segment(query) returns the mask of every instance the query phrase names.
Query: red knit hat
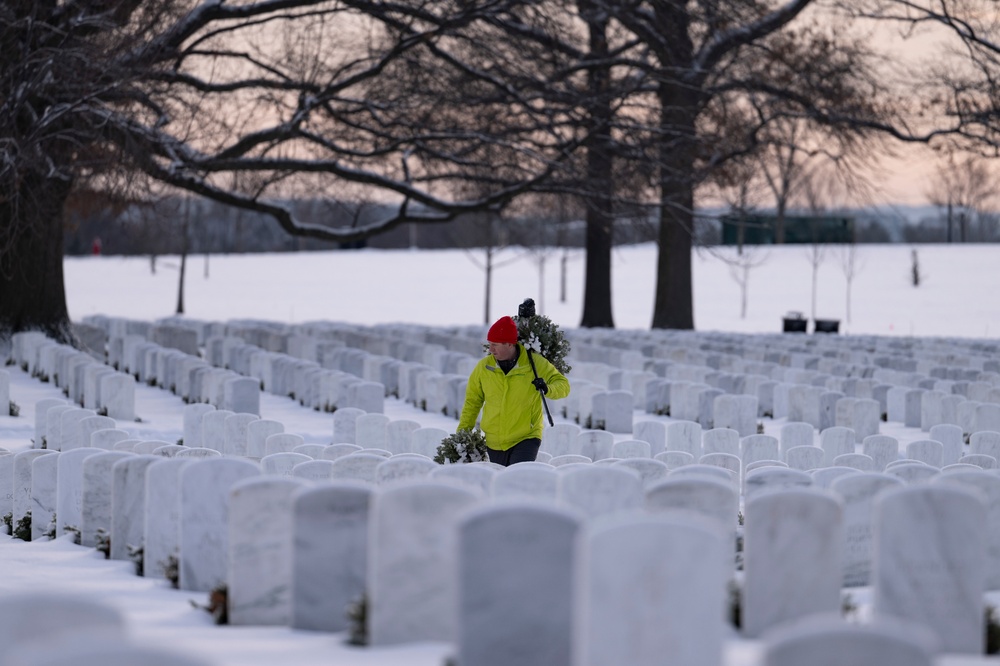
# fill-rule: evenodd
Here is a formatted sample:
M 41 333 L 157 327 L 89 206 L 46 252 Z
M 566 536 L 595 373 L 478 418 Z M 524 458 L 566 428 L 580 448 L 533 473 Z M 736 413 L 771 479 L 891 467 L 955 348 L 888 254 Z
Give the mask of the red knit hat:
M 488 331 L 487 341 L 497 343 L 507 343 L 512 344 L 517 342 L 518 338 L 518 332 L 517 325 L 511 316 L 504 316 L 495 322 Z

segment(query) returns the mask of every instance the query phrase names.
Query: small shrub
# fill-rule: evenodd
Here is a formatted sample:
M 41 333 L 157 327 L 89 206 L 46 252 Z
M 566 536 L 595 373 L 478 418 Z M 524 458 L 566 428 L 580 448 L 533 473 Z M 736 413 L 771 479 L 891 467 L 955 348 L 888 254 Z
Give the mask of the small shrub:
M 179 562 L 177 557 L 173 555 L 170 555 L 165 562 L 161 563 L 163 567 L 165 578 L 170 582 L 172 589 L 179 589 Z
M 96 535 L 96 542 L 95 549 L 99 552 L 103 553 L 106 559 L 110 559 L 110 549 L 111 545 L 110 540 L 110 534 L 103 529 L 99 528 Z
M 63 527 L 64 533 L 73 535 L 73 541 L 76 545 L 80 545 L 82 541 L 81 536 L 81 532 L 79 528 L 75 526 L 67 525 Z
M 362 646 L 368 645 L 367 626 L 367 595 L 363 594 L 348 607 L 347 616 L 349 623 L 347 643 L 351 645 Z
M 47 449 L 47 440 L 45 436 L 43 436 L 41 440 L 41 449 Z
M 764 434 L 764 425 L 762 422 L 758 422 L 756 429 L 756 433 L 759 434 Z
M 127 546 L 129 559 L 135 564 L 136 576 L 142 577 L 144 574 L 144 548 L 141 546 L 137 547 L 130 545 Z
M 735 580 L 731 580 L 727 586 L 729 606 L 729 620 L 733 627 L 737 629 L 741 629 L 741 589 L 739 585 Z
M 176 445 L 182 446 L 184 445 L 184 441 L 183 436 L 176 441 Z
M 443 439 L 437 450 L 433 460 L 439 464 L 469 463 L 488 460 L 488 454 L 484 434 L 476 427 L 475 429 L 459 431 Z
M 10 400 L 9 405 L 9 416 L 14 417 L 19 417 L 20 413 L 20 408 L 18 404 Z
M 53 512 L 52 517 L 47 530 L 43 536 L 47 537 L 50 540 L 54 540 L 57 535 L 57 521 L 55 512 Z
M 31 512 L 29 509 L 23 517 L 18 520 L 12 531 L 12 536 L 23 541 L 30 542 L 31 540 L 31 526 L 32 522 L 31 517 Z
M 997 610 L 995 606 L 987 605 L 985 609 L 985 629 L 986 633 L 985 650 L 985 654 L 996 654 L 1000 653 L 1000 619 L 997 615 Z
M 228 624 L 228 589 L 226 585 L 220 585 L 211 590 L 209 594 L 209 603 L 203 606 L 191 601 L 192 606 L 209 612 L 217 625 L 224 625 Z
M 108 415 L 108 410 L 106 406 L 101 406 L 97 411 L 97 415 L 99 416 L 103 416 L 107 417 Z
M 7 366 L 11 366 L 16 364 L 16 361 L 12 358 L 7 358 L 5 362 L 6 367 Z
M 2 516 L 2 523 L 4 527 L 4 533 L 7 535 L 11 535 L 12 531 L 12 512 L 8 512 Z
M 859 608 L 858 606 L 854 601 L 853 597 L 848 593 L 844 593 L 841 602 L 841 613 L 844 618 L 850 620 L 856 620 Z

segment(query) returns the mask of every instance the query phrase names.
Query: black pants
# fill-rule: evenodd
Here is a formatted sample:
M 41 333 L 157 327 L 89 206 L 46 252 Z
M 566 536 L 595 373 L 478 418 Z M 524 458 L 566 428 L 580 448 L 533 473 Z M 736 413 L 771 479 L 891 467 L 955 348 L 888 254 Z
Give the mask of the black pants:
M 523 440 L 508 450 L 502 451 L 489 448 L 487 449 L 490 461 L 505 466 L 509 466 L 519 462 L 534 461 L 539 450 L 541 440 L 537 438 L 532 438 Z

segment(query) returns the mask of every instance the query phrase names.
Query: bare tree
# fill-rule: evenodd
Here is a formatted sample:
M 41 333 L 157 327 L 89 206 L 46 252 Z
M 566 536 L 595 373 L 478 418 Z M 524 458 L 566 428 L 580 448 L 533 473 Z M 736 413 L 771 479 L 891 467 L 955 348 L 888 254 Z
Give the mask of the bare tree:
M 373 104 L 371 92 L 392 87 L 383 80 L 391 73 L 430 78 L 429 70 L 392 69 L 417 50 L 427 51 L 443 79 L 457 70 L 485 97 L 506 98 L 509 85 L 486 70 L 472 71 L 449 57 L 454 31 L 503 12 L 519 3 L 384 3 L 371 0 L 257 0 L 232 4 L 189 0 L 77 0 L 32 2 L 20 0 L 0 6 L 0 166 L 0 338 L 18 330 L 38 329 L 64 340 L 71 339 L 63 284 L 60 225 L 66 199 L 79 187 L 123 189 L 154 180 L 244 210 L 266 214 L 290 234 L 350 242 L 407 222 L 429 223 L 450 220 L 465 211 L 500 208 L 518 193 L 541 181 L 573 151 L 555 132 L 539 140 L 538 126 L 551 126 L 546 110 L 528 100 L 506 115 L 502 133 L 482 133 L 488 114 L 429 114 L 398 125 L 401 108 Z M 357 184 L 365 196 L 395 203 L 394 212 L 356 227 L 338 228 L 298 220 L 287 201 L 303 192 L 335 192 L 345 184 Z M 471 199 L 456 198 L 454 187 L 470 169 L 491 174 L 484 195 Z
M 651 147 L 646 153 L 655 167 L 650 185 L 659 213 L 659 255 L 652 327 L 693 329 L 691 258 L 695 192 L 728 163 L 758 149 L 764 129 L 782 119 L 805 119 L 832 135 L 859 133 L 863 135 L 892 125 L 892 109 L 885 102 L 887 89 L 874 67 L 874 56 L 868 44 L 850 34 L 850 27 L 839 18 L 824 15 L 822 23 L 837 22 L 839 34 L 807 19 L 807 10 L 815 3 L 810 0 L 762 3 L 739 0 L 720 2 L 665 2 L 605 3 L 614 18 L 641 41 L 649 56 L 643 60 L 648 84 L 648 125 L 635 133 L 646 138 Z
M 959 242 L 967 242 L 971 225 L 974 220 L 989 212 L 985 209 L 998 197 L 994 177 L 986 161 L 978 156 L 971 154 L 957 156 L 954 150 L 949 150 L 936 169 L 934 179 L 926 193 L 928 200 L 937 207 L 944 209 L 946 222 L 946 238 L 949 243 L 954 242 L 954 230 L 957 221 Z
M 839 264 L 845 278 L 846 288 L 845 320 L 848 325 L 851 321 L 852 305 L 852 288 L 853 282 L 858 273 L 860 273 L 864 266 L 864 261 L 859 255 L 858 243 L 852 242 L 840 246 L 840 259 Z
M 737 283 L 740 288 L 740 319 L 746 319 L 750 276 L 752 270 L 766 263 L 769 253 L 758 245 L 745 243 L 745 233 L 749 217 L 758 205 L 762 187 L 758 177 L 757 164 L 753 161 L 734 162 L 727 171 L 728 186 L 722 190 L 730 209 L 730 216 L 737 226 L 737 242 L 735 255 L 719 250 L 714 252 L 721 260 L 727 264 L 730 275 Z

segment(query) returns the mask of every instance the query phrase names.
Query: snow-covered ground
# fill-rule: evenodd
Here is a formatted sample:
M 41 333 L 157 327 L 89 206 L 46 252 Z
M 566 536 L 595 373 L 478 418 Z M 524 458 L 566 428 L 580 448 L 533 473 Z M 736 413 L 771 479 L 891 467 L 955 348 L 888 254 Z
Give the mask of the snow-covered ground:
M 405 322 L 435 325 L 476 324 L 484 321 L 484 273 L 477 267 L 482 253 L 359 250 L 309 254 L 213 256 L 209 259 L 190 258 L 185 303 L 187 316 L 201 320 L 257 319 L 299 322 L 324 319 L 358 323 Z M 261 666 L 277 664 L 340 666 L 441 666 L 451 646 L 439 643 L 361 649 L 345 645 L 344 636 L 266 627 L 216 627 L 207 613 L 191 605 L 208 601 L 202 594 L 168 589 L 165 583 L 133 576 L 130 563 L 106 561 L 94 551 L 74 545 L 65 537 L 52 542 L 26 543 L 0 536 L 0 601 L 16 592 L 60 591 L 80 594 L 115 607 L 126 615 L 129 635 L 134 643 L 167 648 L 221 666 Z M 853 284 L 851 322 L 846 317 L 846 285 L 839 261 L 841 249 L 829 249 L 818 269 L 817 317 L 842 320 L 842 329 L 857 334 L 984 337 L 1000 334 L 1000 300 L 990 292 L 1000 281 L 1000 263 L 994 246 L 916 246 L 922 282 L 918 288 L 911 286 L 912 247 L 864 246 L 857 249 L 858 272 Z M 765 249 L 766 259 L 750 272 L 748 313 L 740 319 L 740 290 L 725 262 L 715 255 L 700 252 L 694 261 L 695 319 L 698 329 L 752 332 L 779 332 L 783 314 L 792 309 L 810 316 L 812 267 L 805 247 Z M 68 304 L 74 320 L 94 313 L 148 320 L 172 315 L 177 299 L 177 257 L 160 257 L 152 274 L 149 259 L 109 257 L 70 258 L 65 262 Z M 524 297 L 536 298 L 540 311 L 568 329 L 580 322 L 584 262 L 578 252 L 567 259 L 565 303 L 560 300 L 559 253 L 548 256 L 540 288 L 538 265 L 530 256 L 508 251 L 495 268 L 490 321 L 503 314 L 513 314 Z M 652 315 L 656 253 L 651 245 L 614 251 L 614 315 L 617 328 L 647 329 Z M 182 435 L 182 400 L 166 392 L 140 385 L 137 389 L 137 423 L 119 423 L 119 427 L 147 439 L 175 440 Z M 11 399 L 21 407 L 20 417 L 0 416 L 0 446 L 16 452 L 28 448 L 33 434 L 34 404 L 42 398 L 63 397 L 55 387 L 33 380 L 11 366 Z M 262 395 L 261 417 L 277 420 L 309 441 L 327 442 L 332 433 L 332 416 L 302 408 L 292 400 Z M 405 418 L 452 431 L 456 421 L 388 399 L 385 412 L 392 420 Z M 726 648 L 725 666 L 757 666 L 759 644 L 734 638 Z M 888 422 L 881 430 L 905 443 L 925 436 L 919 430 Z M 945 657 L 940 663 L 951 665 L 981 663 L 978 658 Z M 775 434 L 780 423 L 764 419 L 765 432 Z M 854 598 L 864 604 L 868 591 L 860 590 Z

